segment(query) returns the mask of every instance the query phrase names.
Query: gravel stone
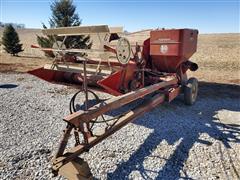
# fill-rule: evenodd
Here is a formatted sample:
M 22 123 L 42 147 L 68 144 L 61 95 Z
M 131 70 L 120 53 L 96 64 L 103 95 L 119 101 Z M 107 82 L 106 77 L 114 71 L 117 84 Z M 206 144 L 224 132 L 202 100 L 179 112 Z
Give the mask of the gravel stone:
M 100 179 L 221 179 L 239 179 L 240 171 L 240 129 L 238 125 L 232 126 L 223 124 L 219 121 L 218 116 L 229 112 L 232 116 L 225 116 L 231 118 L 239 118 L 240 106 L 239 98 L 231 97 L 225 97 L 208 95 L 208 90 L 200 88 L 200 94 L 195 105 L 191 106 L 187 106 L 182 103 L 182 96 L 170 103 L 166 103 L 156 108 L 140 117 L 91 149 L 88 153 L 84 153 L 81 157 L 87 161 L 95 178 Z M 13 88 L 0 88 L 0 138 L 0 179 L 63 179 L 58 177 L 53 178 L 50 169 L 50 161 L 56 151 L 63 130 L 66 125 L 61 119 L 69 113 L 68 107 L 70 99 L 77 90 L 68 88 L 64 86 L 49 83 L 27 74 L 5 73 L 0 73 L 0 84 L 13 84 L 18 86 Z M 102 99 L 111 96 L 107 94 L 96 92 Z

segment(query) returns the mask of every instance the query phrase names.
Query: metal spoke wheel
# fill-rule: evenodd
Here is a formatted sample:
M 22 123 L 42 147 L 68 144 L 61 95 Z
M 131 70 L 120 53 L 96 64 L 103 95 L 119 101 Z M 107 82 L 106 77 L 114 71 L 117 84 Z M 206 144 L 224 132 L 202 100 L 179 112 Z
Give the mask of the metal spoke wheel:
M 54 42 L 52 47 L 53 49 L 64 50 L 66 49 L 65 43 L 64 45 L 62 41 L 57 41 L 55 42 Z M 53 53 L 55 57 L 59 55 L 62 56 L 64 56 L 66 54 L 62 51 L 63 52 L 59 52 L 53 51 Z
M 195 102 L 197 98 L 198 92 L 198 80 L 195 78 L 190 78 L 187 82 L 186 86 L 184 88 L 184 101 L 186 105 L 193 105 Z
M 91 90 L 87 90 L 88 92 L 88 102 L 86 102 L 85 96 L 85 92 L 82 90 L 81 90 L 74 94 L 74 95 L 70 101 L 70 113 L 76 112 L 80 110 L 84 110 L 83 111 L 92 107 L 100 102 L 100 100 L 98 96 L 92 91 Z M 86 107 L 87 104 L 87 109 Z

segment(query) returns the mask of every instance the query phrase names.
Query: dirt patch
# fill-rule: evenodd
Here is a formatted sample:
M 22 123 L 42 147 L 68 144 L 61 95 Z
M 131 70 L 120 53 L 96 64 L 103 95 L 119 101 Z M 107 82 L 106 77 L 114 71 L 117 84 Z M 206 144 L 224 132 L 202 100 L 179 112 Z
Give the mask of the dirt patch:
M 22 77 L 18 78 L 17 79 L 18 83 L 19 82 L 24 80 L 24 78 Z
M 66 95 L 71 94 L 71 91 L 67 90 L 69 89 L 65 87 L 66 88 L 61 89 L 57 89 L 49 90 L 48 93 L 53 94 L 57 94 Z
M 230 80 L 230 82 L 236 84 L 240 84 L 240 79 L 232 79 L 234 80 Z
M 19 63 L 15 64 L 5 63 L 7 64 L 3 63 L 0 63 L 0 71 L 3 72 L 10 72 L 15 71 L 19 68 L 17 67 L 24 67 L 24 64 Z
M 51 62 L 51 60 L 39 57 L 33 57 L 29 55 L 21 55 L 17 57 L 4 53 L 0 54 L 0 72 L 25 72 L 41 67 L 48 62 Z

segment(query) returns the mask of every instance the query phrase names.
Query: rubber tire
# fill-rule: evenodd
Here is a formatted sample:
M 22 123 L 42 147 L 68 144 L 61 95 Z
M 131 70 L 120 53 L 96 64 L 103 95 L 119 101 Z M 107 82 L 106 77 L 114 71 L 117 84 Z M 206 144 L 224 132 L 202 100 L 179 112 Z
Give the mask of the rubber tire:
M 193 105 L 196 101 L 198 93 L 198 80 L 195 78 L 190 78 L 187 82 L 187 83 L 184 87 L 184 103 L 187 105 Z

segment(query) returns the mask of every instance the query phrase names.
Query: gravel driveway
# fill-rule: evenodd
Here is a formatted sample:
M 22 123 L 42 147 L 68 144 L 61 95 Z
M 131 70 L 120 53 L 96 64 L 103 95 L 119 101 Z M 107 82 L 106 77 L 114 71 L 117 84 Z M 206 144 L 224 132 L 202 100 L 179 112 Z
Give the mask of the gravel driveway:
M 240 127 L 238 123 L 240 119 L 240 101 L 239 97 L 240 87 L 235 85 L 227 85 L 201 82 L 200 87 L 200 94 L 197 103 L 190 107 L 183 104 L 181 96 L 171 103 L 159 106 L 122 129 L 81 156 L 89 163 L 89 165 L 95 178 L 100 179 L 214 179 L 240 179 Z M 54 154 L 65 124 L 62 119 L 68 112 L 69 101 L 76 90 L 70 89 L 63 86 L 50 84 L 27 74 L 6 74 L 0 73 L 0 151 L 0 179 L 51 179 L 50 165 L 49 161 Z M 98 93 L 102 98 L 107 95 Z

